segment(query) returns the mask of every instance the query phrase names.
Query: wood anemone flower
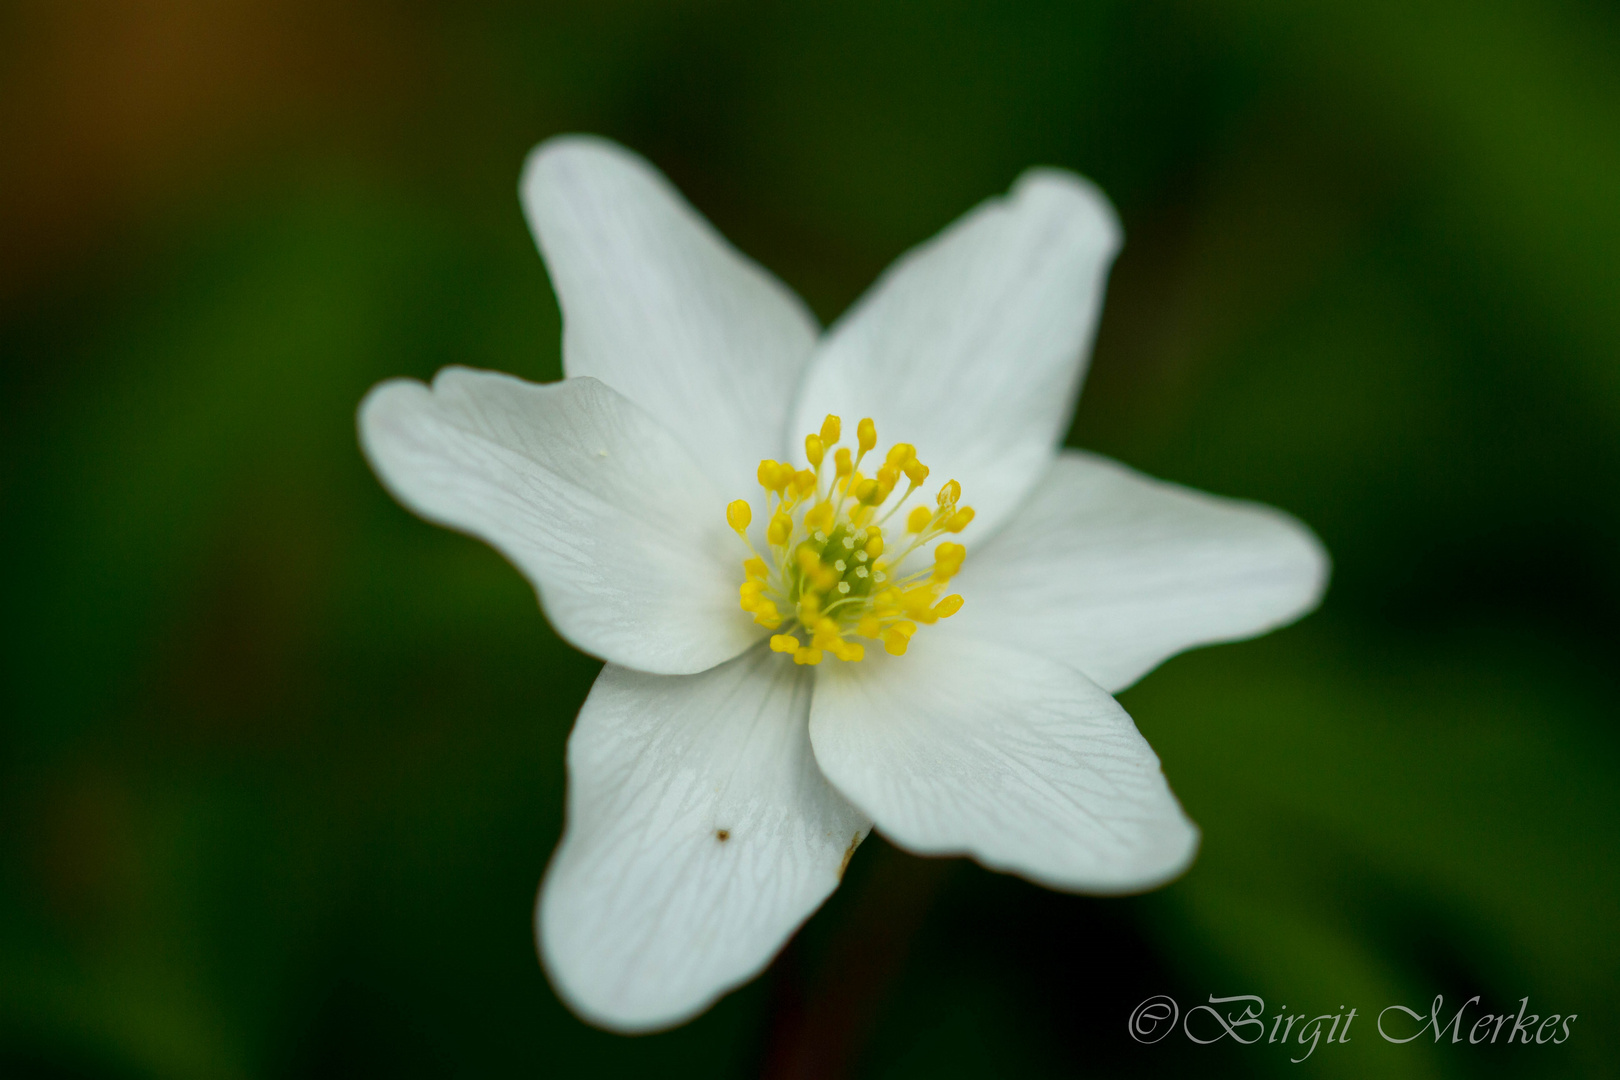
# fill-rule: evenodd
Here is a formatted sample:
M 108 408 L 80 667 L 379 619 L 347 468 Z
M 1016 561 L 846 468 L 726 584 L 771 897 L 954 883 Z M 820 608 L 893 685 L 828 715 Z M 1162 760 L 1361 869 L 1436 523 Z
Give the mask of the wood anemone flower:
M 826 332 L 789 288 L 735 250 L 646 161 L 603 139 L 569 136 L 542 143 L 525 164 L 520 196 L 562 304 L 565 380 L 545 385 L 453 366 L 432 381 L 391 380 L 372 389 L 359 410 L 361 444 L 381 480 L 407 508 L 493 544 L 533 583 L 558 634 L 606 663 L 569 738 L 567 828 L 544 880 L 536 917 L 541 956 L 559 994 L 585 1019 L 624 1032 L 684 1022 L 759 972 L 836 886 L 855 848 L 874 825 L 898 846 L 924 855 L 959 854 L 1057 889 L 1101 894 L 1144 890 L 1174 878 L 1194 859 L 1199 834 L 1170 791 L 1154 753 L 1112 696 L 1179 650 L 1263 633 L 1312 609 L 1326 584 L 1328 557 L 1308 529 L 1282 512 L 1161 483 L 1093 454 L 1063 449 L 1121 228 L 1103 194 L 1073 173 L 1037 168 L 899 260 Z M 879 450 L 878 432 L 904 440 Z

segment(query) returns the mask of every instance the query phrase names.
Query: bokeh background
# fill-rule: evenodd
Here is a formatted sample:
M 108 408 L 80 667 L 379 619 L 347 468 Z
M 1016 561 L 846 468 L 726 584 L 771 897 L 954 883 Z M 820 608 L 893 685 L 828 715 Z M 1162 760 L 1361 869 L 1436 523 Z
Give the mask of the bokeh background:
M 0 1075 L 60 1078 L 634 1076 L 1602 1076 L 1620 1062 L 1620 810 L 1616 612 L 1620 609 L 1620 12 L 1577 0 L 1086 3 L 555 4 L 278 0 L 43 0 L 0 4 Z M 838 892 L 766 974 L 677 1032 L 628 1040 L 583 1027 L 556 1001 L 533 954 L 530 905 L 562 822 L 564 738 L 598 666 L 554 637 L 520 576 L 486 547 L 412 519 L 373 480 L 355 447 L 354 406 L 374 381 L 456 363 L 558 378 L 560 316 L 515 199 L 519 165 L 533 143 L 561 131 L 599 131 L 648 155 L 731 237 L 833 320 L 894 257 L 1039 162 L 1083 171 L 1114 198 L 1127 229 L 1072 441 L 1173 481 L 1286 507 L 1320 531 L 1337 564 L 1324 608 L 1280 634 L 1177 657 L 1123 696 L 1207 839 L 1192 872 L 1156 894 L 1107 900 L 1057 895 L 963 862 L 912 859 L 873 836 Z M 1254 994 L 1307 1015 L 1359 1008 L 1353 1040 L 1291 1065 L 1298 1047 L 1132 1043 L 1125 1018 L 1137 1001 L 1162 991 L 1187 1007 L 1212 995 Z M 1394 1002 L 1426 1012 L 1434 995 L 1579 1017 L 1565 1046 L 1387 1045 L 1369 1017 Z

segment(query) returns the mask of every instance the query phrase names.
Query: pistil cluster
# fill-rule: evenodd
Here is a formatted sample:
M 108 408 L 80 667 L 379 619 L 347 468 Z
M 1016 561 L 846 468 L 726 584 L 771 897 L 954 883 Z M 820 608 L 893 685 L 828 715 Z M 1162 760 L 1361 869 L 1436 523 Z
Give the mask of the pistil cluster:
M 778 632 L 769 641 L 773 651 L 791 654 L 796 664 L 818 665 L 828 653 L 847 663 L 863 660 L 866 648 L 851 636 L 879 641 L 890 655 L 903 655 L 917 627 L 955 614 L 964 602 L 959 594 L 941 595 L 962 565 L 966 548 L 952 540 L 935 545 L 931 565 L 907 571 L 908 559 L 945 534 L 959 534 L 975 517 L 972 507 L 958 507 L 961 486 L 953 479 L 939 489 L 934 508 L 919 504 L 906 513 L 892 543 L 884 530 L 930 474 L 909 443 L 896 443 L 870 477 L 861 468 L 878 442 L 873 420 L 864 418 L 857 426 L 857 453 L 840 446 L 841 419 L 829 414 L 820 430 L 804 439 L 808 470 L 768 459 L 760 463 L 757 475 L 764 492 L 766 550 L 758 551 L 747 534 L 753 518 L 751 503 L 741 498 L 727 505 L 727 521 L 749 549 L 739 603 L 761 625 Z M 902 479 L 907 485 L 897 500 L 890 501 Z

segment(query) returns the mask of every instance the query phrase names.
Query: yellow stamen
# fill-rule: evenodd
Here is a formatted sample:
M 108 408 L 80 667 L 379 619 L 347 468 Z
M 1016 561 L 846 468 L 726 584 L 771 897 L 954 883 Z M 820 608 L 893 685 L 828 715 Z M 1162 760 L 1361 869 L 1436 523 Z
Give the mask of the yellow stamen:
M 748 548 L 738 605 L 760 625 L 774 631 L 788 623 L 788 632 L 772 633 L 769 648 L 801 665 L 817 665 L 829 654 L 842 662 L 859 663 L 866 657 L 866 647 L 851 637 L 880 642 L 889 655 L 903 656 L 919 624 L 928 625 L 959 612 L 964 597 L 945 593 L 948 581 L 960 571 L 966 552 L 961 544 L 948 541 L 933 546 L 932 565 L 907 564 L 912 555 L 946 534 L 959 533 L 973 521 L 973 509 L 959 506 L 960 483 L 949 480 L 937 493 L 938 510 L 918 506 L 905 515 L 907 542 L 894 552 L 887 552 L 883 527 L 930 475 L 911 443 L 894 443 L 873 476 L 861 475 L 862 457 L 876 447 L 875 423 L 868 417 L 856 424 L 858 454 L 838 445 L 842 432 L 841 418 L 829 413 L 818 432 L 805 437 L 806 470 L 769 459 L 760 462 L 756 476 L 765 492 L 766 547 L 763 554 L 748 543 L 753 511 L 748 500 L 736 500 L 726 507 L 727 522 Z M 831 454 L 834 475 L 823 485 L 820 471 Z M 889 501 L 903 477 L 909 484 L 900 498 Z
M 790 536 L 793 528 L 793 522 L 790 516 L 782 512 L 778 512 L 772 519 L 767 530 L 767 541 L 773 545 L 780 545 L 786 542 Z
M 910 638 L 915 631 L 915 624 L 901 621 L 883 633 L 882 640 L 886 652 L 895 656 L 901 656 L 906 653 Z
M 757 478 L 761 486 L 772 492 L 780 494 L 793 474 L 792 468 L 770 459 L 762 460 L 757 471 Z

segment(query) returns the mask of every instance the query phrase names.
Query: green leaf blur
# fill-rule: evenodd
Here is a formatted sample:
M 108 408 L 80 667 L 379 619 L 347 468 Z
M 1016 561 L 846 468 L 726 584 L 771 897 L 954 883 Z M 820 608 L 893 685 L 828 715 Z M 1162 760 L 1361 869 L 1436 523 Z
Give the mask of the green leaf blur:
M 1620 809 L 1616 616 L 1620 585 L 1620 18 L 1609 5 L 1481 0 L 1097 4 L 382 3 L 67 0 L 0 11 L 0 559 L 0 1076 L 49 1078 L 625 1076 L 1604 1076 L 1620 1053 Z M 585 1028 L 552 995 L 533 950 L 530 908 L 562 820 L 564 739 L 598 665 L 557 640 L 520 576 L 482 544 L 417 521 L 385 495 L 358 454 L 353 410 L 372 382 L 454 363 L 559 378 L 559 313 L 515 199 L 518 167 L 532 144 L 558 131 L 599 131 L 649 156 L 742 248 L 776 271 L 830 322 L 891 259 L 1036 163 L 1078 169 L 1115 199 L 1127 230 L 1072 441 L 1171 480 L 1285 507 L 1319 530 L 1336 563 L 1324 609 L 1275 636 L 1175 658 L 1123 696 L 1205 839 L 1192 872 L 1157 894 L 1110 900 L 1057 895 L 960 861 L 917 860 L 873 838 L 840 890 L 766 974 L 684 1029 L 630 1040 Z M 1292 1065 L 1300 1046 L 1131 1042 L 1125 1017 L 1155 992 L 1189 1005 L 1240 993 L 1311 1015 L 1358 1007 L 1356 1036 Z M 1565 1045 L 1386 1044 L 1371 1017 L 1397 1002 L 1426 1014 L 1434 995 L 1493 1012 L 1579 1013 Z

